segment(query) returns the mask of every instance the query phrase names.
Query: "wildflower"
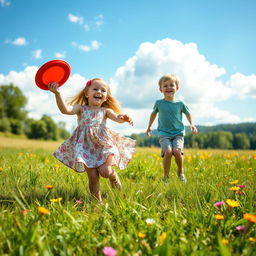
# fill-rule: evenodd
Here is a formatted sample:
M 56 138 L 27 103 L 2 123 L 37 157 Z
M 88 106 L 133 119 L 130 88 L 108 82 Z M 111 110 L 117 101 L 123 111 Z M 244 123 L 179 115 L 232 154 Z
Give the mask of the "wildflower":
M 238 185 L 238 187 L 243 188 L 247 187 L 244 185 Z
M 243 225 L 240 225 L 236 227 L 236 230 L 241 231 L 246 231 L 247 229 L 247 227 Z
M 39 213 L 43 215 L 47 214 L 51 214 L 50 213 L 49 209 L 42 207 L 38 207 L 37 209 Z
M 22 209 L 21 212 L 20 212 L 22 216 L 26 216 L 28 212 L 28 210 L 24 209 Z
M 224 215 L 220 214 L 217 214 L 213 216 L 216 218 L 214 219 L 219 220 L 224 220 Z
M 139 238 L 145 238 L 146 236 L 147 235 L 143 232 L 139 232 L 138 235 Z
M 221 243 L 222 241 L 222 244 L 226 245 L 230 242 L 226 239 L 222 239 Z
M 214 206 L 219 207 L 225 204 L 225 202 L 224 201 L 220 201 L 215 203 L 214 202 Z
M 159 245 L 162 245 L 166 239 L 167 235 L 166 231 L 165 233 L 164 231 L 159 237 L 158 241 Z
M 245 213 L 243 217 L 247 220 L 253 223 L 256 223 L 256 215 L 251 214 L 247 213 Z
M 252 171 L 252 168 L 248 168 L 248 171 Z
M 227 199 L 226 202 L 229 206 L 233 208 L 236 207 L 240 206 L 240 203 L 237 201 L 229 199 Z
M 49 190 L 53 189 L 55 187 L 52 185 L 48 185 L 45 187 Z
M 61 165 L 55 164 L 54 167 L 56 169 L 58 169 L 60 166 Z
M 4 171 L 3 170 L 3 168 L 0 168 L 0 172 Z
M 110 247 L 104 247 L 103 250 L 102 250 L 105 256 L 116 256 L 117 252 L 114 248 Z
M 62 198 L 61 197 L 54 199 L 50 199 L 50 202 L 54 203 L 58 203 L 63 200 L 62 199 Z
M 233 184 L 237 184 L 239 181 L 240 180 L 236 180 L 229 182 L 229 183 L 233 185 Z
M 256 239 L 252 237 L 249 237 L 248 241 L 249 240 L 251 242 L 256 242 Z
M 75 200 L 76 204 L 81 204 L 84 203 L 80 200 Z
M 236 191 L 240 190 L 240 187 L 236 186 L 234 186 L 229 189 L 232 191 Z
M 146 219 L 146 223 L 149 225 L 151 225 L 155 224 L 155 220 L 151 218 L 147 218 L 149 219 Z

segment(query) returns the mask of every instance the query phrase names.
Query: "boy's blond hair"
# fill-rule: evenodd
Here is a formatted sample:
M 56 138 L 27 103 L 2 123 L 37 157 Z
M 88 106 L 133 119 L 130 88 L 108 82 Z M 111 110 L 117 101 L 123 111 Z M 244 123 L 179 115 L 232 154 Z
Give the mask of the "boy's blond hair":
M 162 83 L 168 81 L 169 81 L 176 84 L 177 90 L 179 89 L 179 80 L 175 75 L 171 74 L 167 74 L 163 76 L 160 78 L 158 85 L 159 83 L 159 87 L 161 87 Z
M 106 82 L 107 87 L 107 97 L 106 101 L 102 104 L 102 107 L 108 108 L 112 109 L 115 113 L 120 114 L 121 112 L 121 108 L 119 103 L 111 94 L 110 88 L 108 84 Z M 89 86 L 85 86 L 85 88 L 76 95 L 72 97 L 68 100 L 68 104 L 72 105 L 77 104 L 84 105 L 88 105 L 88 101 L 85 95 L 86 95 L 90 85 Z M 91 80 L 91 83 L 96 80 L 100 80 L 105 82 L 103 79 L 99 78 L 95 78 Z

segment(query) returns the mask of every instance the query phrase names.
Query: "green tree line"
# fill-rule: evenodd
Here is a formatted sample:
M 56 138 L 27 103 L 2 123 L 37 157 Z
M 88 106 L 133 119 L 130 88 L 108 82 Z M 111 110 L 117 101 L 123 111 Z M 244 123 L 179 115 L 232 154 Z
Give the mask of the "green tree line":
M 212 126 L 197 126 L 199 132 L 197 135 L 193 135 L 188 131 L 188 127 L 186 128 L 187 132 L 184 142 L 186 148 L 214 149 L 256 149 L 256 123 L 242 123 L 238 124 L 227 124 Z M 150 147 L 152 146 L 159 147 L 159 139 L 154 130 L 153 135 L 148 137 L 144 134 L 132 134 L 131 137 L 137 141 L 137 146 L 142 147 Z
M 40 120 L 36 120 L 28 117 L 28 113 L 25 109 L 27 102 L 27 100 L 20 89 L 12 84 L 8 85 L 0 85 L 0 132 L 7 132 L 20 135 L 24 134 L 31 139 L 36 139 L 53 140 L 64 139 L 68 137 L 69 133 L 66 131 L 64 122 L 55 123 L 53 119 L 49 116 L 43 115 Z

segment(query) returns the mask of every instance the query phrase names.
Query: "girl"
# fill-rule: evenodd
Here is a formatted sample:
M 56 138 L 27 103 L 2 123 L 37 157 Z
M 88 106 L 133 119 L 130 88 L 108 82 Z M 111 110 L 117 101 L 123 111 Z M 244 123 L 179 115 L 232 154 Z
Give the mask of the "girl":
M 113 131 L 106 127 L 106 119 L 108 118 L 119 123 L 127 122 L 133 126 L 132 118 L 126 114 L 120 114 L 121 110 L 118 102 L 111 94 L 108 84 L 102 78 L 95 78 L 88 81 L 84 89 L 70 100 L 68 105 L 65 104 L 59 91 L 58 84 L 54 82 L 48 84 L 49 90 L 54 93 L 57 105 L 60 110 L 63 114 L 73 115 L 76 114 L 78 119 L 78 125 L 71 137 L 64 142 L 53 154 L 57 159 L 67 166 L 78 172 L 87 172 L 89 180 L 89 187 L 90 191 L 100 202 L 102 201 L 100 192 L 99 177 L 101 176 L 110 180 L 111 186 L 121 189 L 121 183 L 117 174 L 110 166 L 115 165 L 120 169 L 124 169 L 129 162 L 135 150 L 135 141 Z

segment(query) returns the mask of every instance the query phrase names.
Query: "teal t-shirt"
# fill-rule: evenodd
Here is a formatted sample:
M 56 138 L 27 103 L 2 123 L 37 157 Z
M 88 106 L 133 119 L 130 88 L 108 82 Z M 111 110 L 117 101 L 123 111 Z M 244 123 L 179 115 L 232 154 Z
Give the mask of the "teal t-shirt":
M 153 113 L 156 114 L 158 113 L 158 128 L 157 128 L 159 136 L 168 136 L 185 135 L 185 127 L 182 121 L 182 116 L 183 112 L 186 115 L 190 114 L 190 112 L 187 106 L 181 101 L 166 101 L 165 99 L 161 99 L 156 101 L 154 106 L 153 109 Z

